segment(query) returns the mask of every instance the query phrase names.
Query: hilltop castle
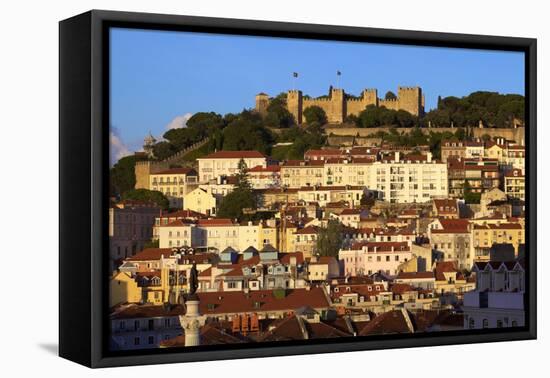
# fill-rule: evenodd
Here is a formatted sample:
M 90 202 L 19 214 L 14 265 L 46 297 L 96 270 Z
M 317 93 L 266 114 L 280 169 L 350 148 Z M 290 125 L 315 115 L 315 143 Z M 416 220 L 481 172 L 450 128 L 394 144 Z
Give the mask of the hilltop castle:
M 303 122 L 303 111 L 310 106 L 318 106 L 325 111 L 329 123 L 343 123 L 348 115 L 357 115 L 369 105 L 383 106 L 389 109 L 398 110 L 404 110 L 416 116 L 423 115 L 424 111 L 424 96 L 420 87 L 403 87 L 399 86 L 396 99 L 383 99 L 379 98 L 376 89 L 365 89 L 358 98 L 347 95 L 343 89 L 330 88 L 328 97 L 315 99 L 304 96 L 300 90 L 289 90 L 287 94 L 287 108 L 299 125 Z M 270 102 L 269 96 L 264 93 L 259 93 L 255 99 L 255 108 L 260 114 L 265 115 Z

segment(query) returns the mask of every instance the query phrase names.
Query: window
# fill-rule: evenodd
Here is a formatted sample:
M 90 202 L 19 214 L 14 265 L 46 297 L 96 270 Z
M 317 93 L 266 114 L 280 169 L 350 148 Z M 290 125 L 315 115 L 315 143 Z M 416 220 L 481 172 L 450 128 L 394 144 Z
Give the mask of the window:
M 134 340 L 134 345 L 140 345 L 140 339 L 139 337 L 135 337 Z
M 148 344 L 154 344 L 155 340 L 154 341 L 154 336 L 149 336 L 148 339 Z
M 483 319 L 482 324 L 482 328 L 489 328 L 489 324 L 488 319 Z
M 139 330 L 140 328 L 140 324 L 139 320 L 135 320 L 137 321 L 134 321 L 134 328 L 135 330 Z
M 475 327 L 475 320 L 474 318 L 470 318 L 469 321 L 469 329 L 474 329 Z
M 119 324 L 119 328 L 120 330 L 124 330 L 126 325 L 125 322 L 126 321 L 121 321 Z
M 165 327 L 170 327 L 170 318 L 166 318 L 165 317 L 164 322 Z
M 497 324 L 497 328 L 502 328 L 503 326 L 503 321 L 499 319 L 496 324 Z

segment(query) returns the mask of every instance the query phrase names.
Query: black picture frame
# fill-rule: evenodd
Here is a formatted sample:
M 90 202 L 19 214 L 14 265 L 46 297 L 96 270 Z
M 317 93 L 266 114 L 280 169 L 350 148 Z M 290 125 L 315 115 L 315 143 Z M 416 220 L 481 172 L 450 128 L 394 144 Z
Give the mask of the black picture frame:
M 59 356 L 90 367 L 103 367 L 305 354 L 396 348 L 535 339 L 536 335 L 536 117 L 536 39 L 351 27 L 151 14 L 94 10 L 60 22 L 59 85 L 60 173 L 59 328 Z M 116 354 L 108 351 L 107 339 L 108 321 L 106 252 L 108 245 L 109 92 L 108 29 L 113 26 L 145 29 L 194 31 L 211 33 L 387 43 L 411 45 L 516 51 L 525 52 L 526 138 L 526 192 L 528 196 L 526 207 L 526 257 L 527 271 L 526 326 L 521 328 L 442 332 L 437 334 L 392 335 L 362 339 L 336 339 L 320 342 L 284 342 L 275 344 L 187 349 L 183 352 L 170 349 Z

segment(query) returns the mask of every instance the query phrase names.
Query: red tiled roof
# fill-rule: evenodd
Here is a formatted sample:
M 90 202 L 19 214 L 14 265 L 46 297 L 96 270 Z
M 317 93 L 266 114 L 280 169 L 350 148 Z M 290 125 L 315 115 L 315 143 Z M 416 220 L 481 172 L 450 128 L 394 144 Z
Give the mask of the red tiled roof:
M 445 281 L 446 279 L 444 275 L 444 273 L 451 273 L 455 272 L 457 273 L 459 272 L 457 268 L 456 263 L 455 261 L 444 261 L 440 262 L 437 262 L 435 266 L 434 273 L 437 281 Z M 458 276 L 457 279 L 459 279 Z
M 173 168 L 165 170 L 160 171 L 155 173 L 150 173 L 153 175 L 163 175 L 180 174 L 191 175 L 195 175 L 198 173 L 194 170 L 195 169 L 183 167 L 185 168 Z
M 201 292 L 197 293 L 200 301 L 200 312 L 205 315 L 214 314 L 224 314 L 241 313 L 246 312 L 250 313 L 262 311 L 292 311 L 304 306 L 309 306 L 313 308 L 328 308 L 329 304 L 322 288 L 311 288 L 310 290 L 300 289 L 286 290 L 285 296 L 281 298 L 276 298 L 271 290 L 250 291 L 248 294 L 241 291 L 229 292 Z
M 209 219 L 201 219 L 198 221 L 198 225 L 201 226 L 229 226 L 234 225 L 233 221 L 231 219 L 223 218 L 213 218 Z
M 522 225 L 518 223 L 500 223 L 499 225 L 495 224 L 474 225 L 474 229 L 479 229 L 498 230 L 507 230 L 514 229 L 518 230 L 523 229 Z
M 162 256 L 167 257 L 171 256 L 172 252 L 172 248 L 147 248 L 133 256 L 126 258 L 126 261 L 142 261 L 159 260 Z
M 396 279 L 431 279 L 435 278 L 434 273 L 430 271 L 428 272 L 400 272 L 396 277 Z
M 390 288 L 392 293 L 397 294 L 402 294 L 406 292 L 408 292 L 415 291 L 415 290 L 411 285 L 403 283 L 395 283 Z
M 430 231 L 435 234 L 458 233 L 468 233 L 469 220 L 464 219 L 439 219 L 443 229 L 440 230 L 436 229 Z
M 323 160 L 307 160 L 309 161 L 301 160 L 289 160 L 283 163 L 284 168 L 285 167 L 299 167 L 318 166 L 322 167 L 325 164 Z
M 308 226 L 306 227 L 298 230 L 293 234 L 317 234 L 319 231 L 319 227 L 315 226 Z
M 177 316 L 185 314 L 185 308 L 181 305 L 175 305 L 168 307 L 161 305 L 132 305 L 127 307 L 121 308 L 117 310 L 110 315 L 111 319 L 120 319 L 143 318 L 147 318 L 167 316 Z
M 190 224 L 194 224 L 194 221 L 190 220 L 181 219 L 177 219 L 167 224 L 159 226 L 162 227 L 180 227 L 189 226 Z
M 407 333 L 411 333 L 413 332 L 409 327 L 402 311 L 400 310 L 392 310 L 378 315 L 365 326 L 358 335 L 363 336 L 384 334 Z
M 169 213 L 161 213 L 161 214 L 158 218 L 162 219 L 179 218 L 199 218 L 206 217 L 206 215 L 195 211 L 189 210 L 179 210 Z

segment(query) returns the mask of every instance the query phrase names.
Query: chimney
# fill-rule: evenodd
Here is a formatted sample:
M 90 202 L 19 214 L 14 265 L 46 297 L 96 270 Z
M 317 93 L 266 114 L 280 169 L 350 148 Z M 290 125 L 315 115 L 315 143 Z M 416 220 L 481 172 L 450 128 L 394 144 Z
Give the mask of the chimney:
M 395 162 L 399 162 L 400 160 L 400 152 L 398 151 L 396 151 L 394 157 L 395 155 Z
M 427 162 L 430 163 L 432 162 L 432 154 L 433 153 L 429 152 L 427 154 Z

